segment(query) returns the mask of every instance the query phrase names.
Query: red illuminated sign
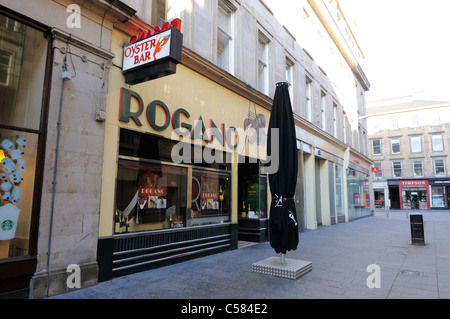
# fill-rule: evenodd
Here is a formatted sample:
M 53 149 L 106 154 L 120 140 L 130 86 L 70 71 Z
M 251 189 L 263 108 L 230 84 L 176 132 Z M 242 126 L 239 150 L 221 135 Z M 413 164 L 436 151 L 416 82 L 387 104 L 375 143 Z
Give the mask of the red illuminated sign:
M 171 23 L 165 22 L 161 28 L 157 27 L 140 33 L 132 37 L 129 45 L 124 47 L 122 70 L 127 84 L 133 85 L 176 73 L 176 65 L 181 63 L 183 35 L 181 33 L 181 20 L 175 19 Z
M 426 180 L 408 180 L 404 181 L 399 181 L 399 187 L 428 187 L 428 181 Z

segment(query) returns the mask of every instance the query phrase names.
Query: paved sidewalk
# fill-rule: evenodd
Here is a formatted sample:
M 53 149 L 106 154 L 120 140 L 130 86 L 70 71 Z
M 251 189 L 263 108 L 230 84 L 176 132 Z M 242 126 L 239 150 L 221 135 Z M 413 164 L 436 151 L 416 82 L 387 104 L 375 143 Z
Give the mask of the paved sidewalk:
M 243 246 L 239 249 L 119 278 L 88 288 L 53 297 L 55 299 L 262 299 L 346 299 L 350 298 L 385 299 L 446 299 L 450 298 L 450 211 L 412 211 L 412 213 L 421 213 L 424 217 L 425 246 L 411 244 L 410 224 L 405 211 L 390 211 L 388 216 L 385 211 L 378 210 L 374 216 L 327 227 L 321 227 L 317 230 L 300 233 L 300 244 L 296 251 L 288 253 L 286 257 L 311 261 L 313 270 L 295 281 L 252 272 L 252 263 L 277 255 L 268 243 Z M 373 264 L 379 265 L 381 273 L 380 288 L 368 288 L 367 279 L 372 273 L 367 271 L 367 267 Z

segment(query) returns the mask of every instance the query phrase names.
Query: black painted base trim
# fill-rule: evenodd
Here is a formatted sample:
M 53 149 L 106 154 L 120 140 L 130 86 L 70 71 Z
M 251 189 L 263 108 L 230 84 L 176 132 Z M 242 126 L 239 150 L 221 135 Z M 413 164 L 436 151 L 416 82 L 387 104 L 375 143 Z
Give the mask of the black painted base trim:
M 107 238 L 100 238 L 98 241 L 98 253 L 97 258 L 99 269 L 99 282 L 110 280 L 116 277 L 147 270 L 154 269 L 173 264 L 229 250 L 237 249 L 238 235 L 238 227 L 236 223 L 206 226 L 131 234 L 119 235 Z
M 243 241 L 258 242 L 258 243 L 268 241 L 268 235 L 269 219 L 256 219 L 240 218 L 238 225 L 238 238 Z

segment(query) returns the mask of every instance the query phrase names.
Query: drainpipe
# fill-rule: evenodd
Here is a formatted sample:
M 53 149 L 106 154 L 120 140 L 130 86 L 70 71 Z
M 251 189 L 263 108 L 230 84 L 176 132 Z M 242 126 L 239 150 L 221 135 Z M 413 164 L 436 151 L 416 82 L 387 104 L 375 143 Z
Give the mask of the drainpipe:
M 63 101 L 64 85 L 66 80 L 71 78 L 70 74 L 67 73 L 67 51 L 63 61 L 62 72 L 62 76 L 60 98 L 58 119 L 57 126 L 57 134 L 54 165 L 52 185 L 52 194 L 50 216 L 49 227 L 48 240 L 47 261 L 46 268 L 47 272 L 46 287 L 46 297 L 49 298 L 50 272 L 51 243 L 52 237 L 53 221 L 55 201 L 57 168 L 58 166 L 59 146 L 61 129 L 61 125 L 62 109 Z

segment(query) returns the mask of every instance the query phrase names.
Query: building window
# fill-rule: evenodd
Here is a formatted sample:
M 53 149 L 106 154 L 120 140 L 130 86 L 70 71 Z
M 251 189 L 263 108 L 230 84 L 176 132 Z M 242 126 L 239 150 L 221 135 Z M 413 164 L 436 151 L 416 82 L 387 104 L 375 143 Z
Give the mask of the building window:
M 41 120 L 46 112 L 43 101 L 48 89 L 46 85 L 46 69 L 50 36 L 25 24 L 0 14 L 0 139 L 1 183 L 0 210 L 0 260 L 31 255 L 36 257 L 36 231 L 38 226 L 40 201 L 41 194 L 37 190 L 42 182 L 39 172 L 43 170 L 44 157 L 38 151 L 45 149 L 46 129 Z M 5 274 L 7 279 L 11 274 Z
M 360 112 L 362 116 L 366 115 L 365 102 L 365 96 L 364 91 L 360 91 L 359 98 L 360 108 L 361 112 Z
M 214 167 L 215 163 L 205 167 L 190 165 L 180 166 L 170 162 L 171 152 L 176 142 L 162 138 L 121 129 L 116 190 L 115 234 L 188 227 L 230 222 L 230 176 L 230 171 L 225 167 Z M 195 146 L 191 145 L 191 151 L 193 155 Z M 187 209 L 190 203 L 191 210 Z
M 380 130 L 379 126 L 380 122 L 378 117 L 373 117 L 375 118 L 370 118 L 370 126 L 373 133 L 375 133 L 379 131 Z
M 413 172 L 413 176 L 416 177 L 420 177 L 424 176 L 423 167 L 423 161 L 419 160 L 414 160 L 413 162 L 412 160 Z
M 446 187 L 438 186 L 432 186 L 431 189 L 431 207 L 442 208 L 448 207 L 448 201 L 450 198 L 448 193 L 446 193 Z
M 233 57 L 234 53 L 233 46 L 233 12 L 228 8 L 221 2 L 219 2 L 218 11 L 218 22 L 217 45 L 217 66 L 229 72 L 229 73 L 233 73 Z
M 343 140 L 344 144 L 347 144 L 347 120 L 348 122 L 347 116 L 345 112 L 343 112 Z
M 336 103 L 334 101 L 333 104 L 333 134 L 336 139 L 338 134 L 337 129 L 337 116 L 338 108 Z
M 13 56 L 12 52 L 9 52 L 4 50 L 0 50 L 0 85 L 8 86 L 9 84 L 12 73 L 12 68 Z
M 361 150 L 362 154 L 367 155 L 367 136 L 365 130 L 362 130 L 362 134 L 360 143 L 361 145 Z
M 258 44 L 258 78 L 259 90 L 266 95 L 269 94 L 269 72 L 268 43 L 268 39 L 261 33 L 259 33 Z
M 391 144 L 391 150 L 392 154 L 397 154 L 401 153 L 401 151 L 400 138 L 394 138 L 390 140 Z
M 418 153 L 422 152 L 421 137 L 419 136 L 412 136 L 411 138 L 410 136 L 411 146 L 411 152 L 414 153 Z
M 326 131 L 326 98 L 327 96 L 325 92 L 323 91 L 321 91 L 321 126 L 322 130 Z
M 419 127 L 419 123 L 418 112 L 414 112 L 411 114 L 410 121 L 410 125 L 412 128 L 416 128 Z
M 432 110 L 431 117 L 431 124 L 434 125 L 439 125 L 441 124 L 440 117 L 440 111 L 438 110 L 434 110 L 433 112 Z
M 382 163 L 374 163 L 373 167 L 376 168 L 378 168 L 378 172 L 375 172 L 374 174 L 374 178 L 382 178 L 383 176 L 382 167 Z
M 294 101 L 293 96 L 293 72 L 294 64 L 290 59 L 286 58 L 286 81 L 288 84 L 288 89 L 290 97 L 292 108 L 294 104 L 293 101 Z
M 399 128 L 398 123 L 398 117 L 394 115 L 392 116 L 391 117 L 391 129 L 397 129 Z
M 400 161 L 396 161 L 392 163 L 393 177 L 402 177 L 402 162 Z
M 309 121 L 311 121 L 312 115 L 312 80 L 308 77 L 306 77 L 306 90 L 305 94 L 306 104 L 306 119 Z
M 167 5 L 166 4 L 166 0 L 155 0 L 153 1 L 152 2 L 152 15 L 151 20 L 152 18 L 152 24 L 155 26 L 160 26 L 160 28 L 167 19 L 166 10 Z
M 434 162 L 434 168 L 435 176 L 445 176 L 445 163 L 444 159 L 435 159 Z
M 443 136 L 441 135 L 433 135 L 431 136 L 432 142 L 432 147 L 433 151 L 442 151 L 444 150 L 443 143 Z

